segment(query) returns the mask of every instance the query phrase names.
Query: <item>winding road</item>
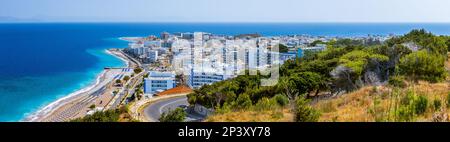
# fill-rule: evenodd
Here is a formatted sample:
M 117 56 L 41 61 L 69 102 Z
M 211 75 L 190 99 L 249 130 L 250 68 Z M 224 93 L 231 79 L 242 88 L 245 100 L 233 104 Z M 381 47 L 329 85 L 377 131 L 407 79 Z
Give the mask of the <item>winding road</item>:
M 184 105 L 188 106 L 189 104 L 187 101 L 187 97 L 185 96 L 181 96 L 183 97 L 177 97 L 169 98 L 157 101 L 153 103 L 152 103 L 144 108 L 143 112 L 146 118 L 152 122 L 158 122 L 158 120 L 160 117 L 162 113 L 167 112 L 170 110 L 173 110 L 182 105 Z M 188 113 L 186 120 L 187 121 L 196 121 L 201 120 L 204 118 L 198 114 Z

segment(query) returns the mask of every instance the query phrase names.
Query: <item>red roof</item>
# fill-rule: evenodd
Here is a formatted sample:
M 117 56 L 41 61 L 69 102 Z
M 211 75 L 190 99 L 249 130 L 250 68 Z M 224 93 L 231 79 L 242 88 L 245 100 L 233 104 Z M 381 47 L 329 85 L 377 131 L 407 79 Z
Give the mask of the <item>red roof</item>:
M 157 94 L 155 95 L 159 96 L 171 95 L 182 94 L 188 94 L 193 92 L 194 91 L 190 88 L 186 86 L 180 86 L 170 89 L 167 90 Z

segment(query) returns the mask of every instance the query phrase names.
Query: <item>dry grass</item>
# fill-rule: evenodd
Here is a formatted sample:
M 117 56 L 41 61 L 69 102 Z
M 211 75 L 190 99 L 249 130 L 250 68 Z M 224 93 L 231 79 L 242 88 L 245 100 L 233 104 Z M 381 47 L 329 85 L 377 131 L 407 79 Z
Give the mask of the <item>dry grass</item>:
M 388 87 L 381 86 L 379 87 L 365 87 L 351 93 L 339 96 L 339 97 L 328 100 L 319 101 L 318 103 L 313 104 L 313 107 L 322 112 L 322 115 L 319 121 L 323 121 L 328 122 L 332 121 L 345 122 L 373 122 L 377 120 L 374 114 L 379 115 L 384 115 L 387 119 L 390 115 L 388 110 L 392 110 L 397 99 L 392 95 L 394 90 Z M 432 106 L 433 100 L 438 99 L 442 101 L 444 112 L 450 112 L 450 110 L 445 109 L 446 99 L 448 93 L 450 89 L 448 83 L 435 83 L 433 84 L 425 82 L 418 82 L 420 83 L 399 90 L 400 94 L 405 95 L 408 90 L 412 90 L 416 94 L 425 96 L 428 98 L 429 106 L 426 113 L 416 118 L 415 121 L 430 121 L 435 113 Z M 378 100 L 377 107 L 375 107 L 375 100 Z M 370 113 L 371 109 L 373 111 L 377 111 L 377 113 Z M 396 98 L 402 97 L 400 96 Z
M 376 121 L 376 117 L 374 114 L 378 115 L 379 114 L 387 116 L 389 119 L 390 115 L 389 110 L 395 107 L 396 101 L 403 96 L 394 97 L 392 88 L 382 86 L 375 89 L 372 87 L 365 87 L 351 93 L 339 96 L 339 97 L 328 100 L 319 101 L 318 103 L 313 104 L 313 107 L 321 111 L 322 115 L 319 121 L 356 122 L 371 122 Z M 447 96 L 450 90 L 450 51 L 448 54 L 449 59 L 445 63 L 446 68 L 449 72 L 446 82 L 440 83 L 436 83 L 420 82 L 416 84 L 408 83 L 408 87 L 400 89 L 398 94 L 403 95 L 412 90 L 416 94 L 425 96 L 428 100 L 429 107 L 425 113 L 415 118 L 415 121 L 431 121 L 435 113 L 443 113 L 446 115 L 450 114 L 450 109 L 447 109 Z M 440 100 L 443 105 L 441 111 L 434 111 L 432 104 L 434 100 Z M 375 108 L 374 100 L 378 100 Z M 370 111 L 375 111 L 378 113 L 370 113 Z M 387 120 L 392 122 L 392 119 Z
M 293 114 L 290 109 L 276 109 L 278 110 L 257 111 L 250 110 L 246 111 L 241 111 L 233 112 L 222 114 L 218 114 L 210 116 L 204 121 L 209 122 L 292 122 L 293 120 Z
M 416 94 L 425 96 L 428 100 L 428 108 L 424 114 L 419 116 L 416 116 L 415 121 L 432 121 L 433 115 L 439 112 L 449 116 L 450 110 L 446 108 L 447 96 L 450 90 L 450 74 L 447 78 L 447 82 L 439 83 L 418 82 L 417 84 L 409 83 L 407 88 L 402 88 L 397 90 L 400 96 L 395 96 L 394 89 L 384 86 L 374 87 L 370 86 L 362 88 L 356 91 L 327 100 L 322 100 L 311 105 L 322 113 L 319 121 L 326 122 L 331 122 L 335 121 L 340 122 L 374 122 L 379 115 L 386 117 L 389 121 L 393 121 L 391 117 L 392 113 L 389 113 L 401 97 L 411 90 Z M 275 110 L 259 112 L 260 111 L 240 111 L 223 114 L 219 114 L 211 116 L 206 119 L 207 122 L 292 122 L 294 115 L 289 109 L 284 109 L 282 110 Z M 432 105 L 433 101 L 437 99 L 443 103 L 440 111 L 435 111 Z M 449 60 L 446 61 L 445 65 L 447 69 L 450 73 L 450 54 L 449 52 Z M 374 111 L 377 113 L 369 113 Z
M 367 115 L 367 111 L 366 111 L 372 102 L 372 101 L 369 97 L 371 87 L 365 87 L 355 92 L 345 95 L 339 96 L 338 98 L 327 100 L 320 101 L 312 106 L 319 110 L 322 114 L 319 121 L 370 121 L 371 119 Z

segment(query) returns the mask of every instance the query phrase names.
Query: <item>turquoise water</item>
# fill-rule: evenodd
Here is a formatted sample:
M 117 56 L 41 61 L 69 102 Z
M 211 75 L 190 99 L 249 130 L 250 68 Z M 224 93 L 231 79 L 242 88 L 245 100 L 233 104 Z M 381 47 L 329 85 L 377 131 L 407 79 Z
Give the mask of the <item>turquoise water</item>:
M 106 53 L 106 49 L 111 48 L 125 48 L 127 43 L 116 38 L 101 39 L 112 46 L 109 46 L 86 48 L 84 52 L 80 52 L 80 54 L 85 54 L 93 57 L 93 61 L 87 63 L 91 65 L 86 68 L 81 68 L 77 72 L 76 70 L 64 72 L 64 71 L 53 72 L 50 67 L 48 70 L 52 73 L 45 73 L 42 75 L 37 75 L 33 73 L 29 75 L 18 75 L 13 77 L 7 76 L 1 76 L 0 85 L 0 121 L 18 121 L 25 118 L 29 115 L 50 103 L 69 94 L 95 83 L 97 76 L 102 72 L 104 67 L 122 67 L 126 66 L 126 63 L 119 59 L 111 55 Z M 31 73 L 36 68 L 40 68 L 35 65 L 29 65 L 34 68 L 28 68 Z M 64 58 L 70 58 L 74 55 L 68 55 Z M 74 64 L 66 64 L 70 66 Z M 15 62 L 12 60 L 8 62 Z
M 2 96 L 2 104 L 0 104 L 2 111 L 8 111 L 14 108 L 15 112 L 1 113 L 0 116 L 0 121 L 17 121 L 36 111 L 40 108 L 56 100 L 76 91 L 81 89 L 94 83 L 98 74 L 102 72 L 104 67 L 121 67 L 125 66 L 125 63 L 119 59 L 106 53 L 104 48 L 97 49 L 90 49 L 85 52 L 98 58 L 98 62 L 94 63 L 94 66 L 78 72 L 66 72 L 43 76 L 29 76 L 19 77 L 12 79 L 0 81 L 0 84 L 9 84 L 7 89 L 2 89 L 2 93 L 9 93 L 14 95 L 9 98 L 5 98 L 5 95 Z M 9 100 L 14 101 L 14 103 L 3 103 Z M 12 85 L 15 88 L 11 88 Z
M 124 62 L 119 59 L 105 53 L 106 48 L 125 48 L 128 43 L 117 39 L 117 37 L 159 35 L 162 31 L 173 32 L 194 32 L 198 31 L 218 34 L 233 35 L 247 33 L 259 33 L 265 36 L 270 36 L 294 34 L 322 35 L 327 36 L 364 36 L 370 34 L 377 35 L 398 34 L 404 34 L 413 29 L 423 28 L 436 34 L 445 35 L 450 35 L 450 24 L 371 24 L 343 23 L 335 24 L 331 23 L 285 24 L 274 24 L 266 23 L 262 24 L 252 23 L 241 24 L 237 23 L 92 23 L 88 24 L 78 23 L 49 23 L 45 24 L 0 24 L 0 121 L 18 121 L 54 101 L 89 85 L 95 81 L 98 74 L 102 72 L 104 67 L 116 67 L 125 66 Z

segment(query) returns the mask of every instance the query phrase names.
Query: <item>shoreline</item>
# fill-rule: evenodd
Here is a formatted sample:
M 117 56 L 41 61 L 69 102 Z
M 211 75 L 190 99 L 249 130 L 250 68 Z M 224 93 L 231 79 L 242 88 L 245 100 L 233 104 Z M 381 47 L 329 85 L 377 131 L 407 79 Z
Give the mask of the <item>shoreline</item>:
M 67 105 L 76 101 L 80 98 L 87 95 L 86 93 L 87 93 L 98 87 L 101 87 L 100 84 L 105 81 L 106 74 L 108 73 L 108 69 L 103 69 L 96 77 L 96 78 L 92 83 L 65 96 L 55 100 L 34 112 L 27 115 L 18 122 L 40 122 L 47 118 L 51 116 L 60 109 Z M 122 53 L 118 53 L 117 51 L 112 51 L 118 49 L 105 49 L 105 53 L 113 56 L 121 60 L 126 64 L 124 68 L 129 67 L 131 67 L 131 61 L 127 60 Z
M 40 122 L 38 121 L 49 116 L 53 113 L 59 108 L 70 103 L 71 102 L 75 100 L 79 97 L 84 93 L 88 92 L 100 84 L 102 77 L 104 77 L 107 70 L 103 70 L 101 73 L 96 76 L 96 80 L 89 85 L 69 94 L 68 95 L 58 99 L 43 107 L 37 110 L 36 112 L 32 113 L 20 121 L 21 122 Z

